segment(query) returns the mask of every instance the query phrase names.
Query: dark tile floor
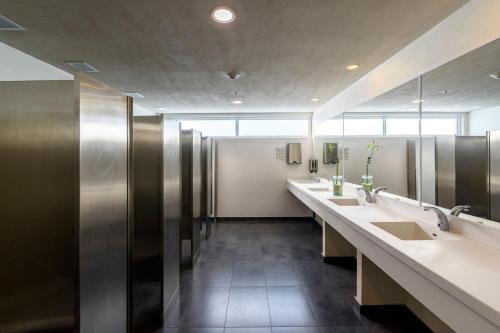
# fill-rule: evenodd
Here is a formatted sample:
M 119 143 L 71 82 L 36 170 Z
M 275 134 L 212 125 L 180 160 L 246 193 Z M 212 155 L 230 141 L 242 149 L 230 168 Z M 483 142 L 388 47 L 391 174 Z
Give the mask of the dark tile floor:
M 356 277 L 355 269 L 323 264 L 321 256 L 321 231 L 312 222 L 280 221 L 240 222 L 242 221 L 217 223 L 209 241 L 203 243 L 199 260 L 195 268 L 181 273 L 180 298 L 167 319 L 163 328 L 155 333 L 299 333 L 362 332 L 428 332 L 427 328 L 410 314 L 379 313 L 369 317 L 360 315 L 354 304 Z

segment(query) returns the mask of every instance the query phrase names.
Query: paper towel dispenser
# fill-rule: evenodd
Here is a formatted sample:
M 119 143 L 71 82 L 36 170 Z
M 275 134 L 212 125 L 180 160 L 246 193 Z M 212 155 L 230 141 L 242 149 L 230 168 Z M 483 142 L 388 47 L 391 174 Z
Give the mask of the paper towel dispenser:
M 287 148 L 287 164 L 300 164 L 302 163 L 301 152 L 301 143 L 288 143 Z

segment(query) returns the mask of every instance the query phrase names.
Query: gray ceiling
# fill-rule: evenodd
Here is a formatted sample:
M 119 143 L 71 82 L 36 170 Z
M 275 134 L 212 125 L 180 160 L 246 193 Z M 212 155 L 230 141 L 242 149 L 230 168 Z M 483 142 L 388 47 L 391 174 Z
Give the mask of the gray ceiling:
M 467 0 L 191 0 L 16 0 L 0 0 L 0 14 L 7 16 L 27 28 L 27 32 L 0 32 L 0 40 L 10 45 L 62 69 L 69 70 L 63 62 L 71 60 L 84 60 L 100 70 L 94 77 L 122 91 L 139 91 L 147 97 L 136 102 L 148 108 L 164 107 L 170 112 L 310 112 L 415 39 L 464 4 Z M 219 25 L 210 21 L 210 10 L 219 5 L 231 6 L 237 13 L 236 21 L 228 25 Z M 242 72 L 242 77 L 234 82 L 226 79 L 223 74 L 234 70 Z M 234 91 L 238 91 L 245 104 L 237 106 L 230 103 Z M 349 72 L 344 68 L 351 63 L 361 64 L 360 70 Z M 314 103 L 309 100 L 318 96 L 322 102 Z
M 489 77 L 489 74 L 500 72 L 500 38 L 428 73 L 423 76 L 423 110 L 427 112 L 467 112 L 487 108 L 500 106 L 500 81 Z M 415 79 L 393 90 L 349 111 L 352 112 L 379 112 L 418 111 L 418 105 L 411 102 L 418 99 L 418 81 Z

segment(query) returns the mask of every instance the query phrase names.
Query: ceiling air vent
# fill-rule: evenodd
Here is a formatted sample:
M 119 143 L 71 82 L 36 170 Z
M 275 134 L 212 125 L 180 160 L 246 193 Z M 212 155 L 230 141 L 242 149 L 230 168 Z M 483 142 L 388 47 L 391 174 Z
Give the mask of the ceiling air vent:
M 99 72 L 96 68 L 85 62 L 66 62 L 66 63 L 68 66 L 72 67 L 78 71 L 89 73 L 94 73 Z
M 124 95 L 135 98 L 144 98 L 144 95 L 140 94 L 142 93 L 132 91 L 130 92 L 122 92 Z
M 0 31 L 24 31 L 27 29 L 13 21 L 8 18 L 4 16 L 0 15 Z

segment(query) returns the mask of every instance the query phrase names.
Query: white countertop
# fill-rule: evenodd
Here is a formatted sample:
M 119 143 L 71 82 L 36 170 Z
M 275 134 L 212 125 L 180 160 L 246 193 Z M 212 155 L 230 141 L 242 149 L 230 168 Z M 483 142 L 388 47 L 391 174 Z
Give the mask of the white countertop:
M 437 217 L 432 213 L 428 214 L 429 219 L 423 219 L 421 214 L 416 215 L 402 203 L 388 205 L 381 202 L 372 204 L 366 203 L 362 206 L 339 206 L 327 199 L 335 198 L 331 191 L 331 183 L 306 183 L 288 180 L 287 188 L 298 190 L 344 222 L 351 228 L 360 233 L 403 262 L 454 297 L 496 325 L 500 328 L 500 249 L 467 238 L 463 235 L 445 232 L 457 239 L 447 240 L 419 240 L 415 241 L 401 240 L 369 222 L 414 221 L 427 230 L 431 229 L 437 233 L 441 232 L 437 227 Z M 356 193 L 355 187 L 347 184 L 344 187 L 344 198 L 357 198 L 364 203 L 364 193 Z M 318 192 L 309 190 L 309 188 L 330 186 L 330 192 Z

